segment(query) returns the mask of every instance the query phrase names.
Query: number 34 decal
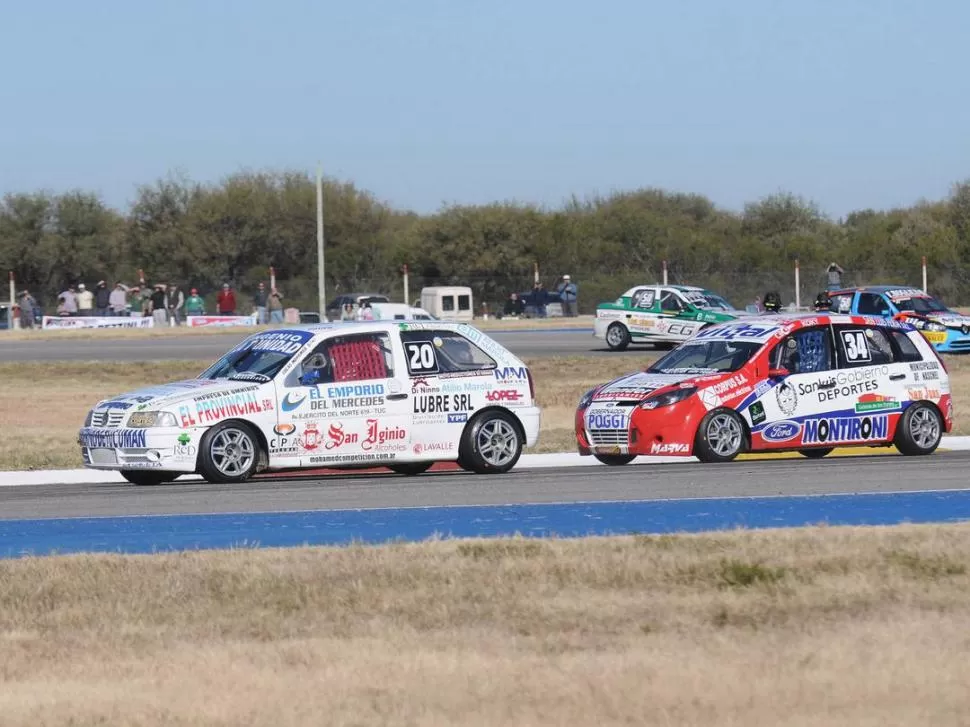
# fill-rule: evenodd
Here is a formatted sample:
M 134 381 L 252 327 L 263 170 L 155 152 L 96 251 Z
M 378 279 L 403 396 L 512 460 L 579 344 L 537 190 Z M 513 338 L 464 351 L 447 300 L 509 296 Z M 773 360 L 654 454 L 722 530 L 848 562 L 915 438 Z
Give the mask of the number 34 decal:
M 863 331 L 859 330 L 847 330 L 841 332 L 847 361 L 854 362 L 871 360 L 871 352 L 870 352 L 867 339 Z
M 439 372 L 435 349 L 432 343 L 428 342 L 407 342 L 405 348 L 409 373 L 414 374 L 429 374 Z

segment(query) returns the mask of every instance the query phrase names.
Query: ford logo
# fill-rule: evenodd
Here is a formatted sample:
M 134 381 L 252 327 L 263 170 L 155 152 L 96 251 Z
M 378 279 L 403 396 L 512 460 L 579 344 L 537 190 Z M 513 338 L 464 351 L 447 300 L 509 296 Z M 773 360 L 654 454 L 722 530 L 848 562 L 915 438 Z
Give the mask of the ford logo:
M 796 422 L 787 420 L 768 425 L 762 432 L 762 436 L 764 440 L 774 442 L 784 442 L 795 438 L 801 431 L 801 425 Z
M 591 412 L 588 417 L 587 422 L 587 426 L 591 429 L 598 429 L 619 430 L 627 428 L 627 417 L 624 413 L 616 412 Z

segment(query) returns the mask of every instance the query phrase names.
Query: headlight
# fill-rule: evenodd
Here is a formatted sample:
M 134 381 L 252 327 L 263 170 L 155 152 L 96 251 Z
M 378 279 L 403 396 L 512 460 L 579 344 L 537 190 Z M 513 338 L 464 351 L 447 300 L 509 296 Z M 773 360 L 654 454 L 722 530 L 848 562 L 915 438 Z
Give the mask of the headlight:
M 670 392 L 648 398 L 639 405 L 641 409 L 650 410 L 671 405 L 680 402 L 697 392 L 697 387 L 689 387 L 687 388 L 680 388 Z
M 94 411 L 93 409 L 88 412 L 84 421 L 84 427 L 90 427 L 92 423 L 93 415 Z
M 594 395 L 597 389 L 594 388 L 585 393 L 581 398 L 578 407 L 580 409 L 586 409 L 591 403 Z
M 922 329 L 923 330 L 935 332 L 945 332 L 947 329 L 945 325 L 933 322 L 926 322 Z
M 177 420 L 173 414 L 166 412 L 149 411 L 147 412 L 136 412 L 131 415 L 128 421 L 128 427 L 133 428 L 174 427 L 178 426 Z

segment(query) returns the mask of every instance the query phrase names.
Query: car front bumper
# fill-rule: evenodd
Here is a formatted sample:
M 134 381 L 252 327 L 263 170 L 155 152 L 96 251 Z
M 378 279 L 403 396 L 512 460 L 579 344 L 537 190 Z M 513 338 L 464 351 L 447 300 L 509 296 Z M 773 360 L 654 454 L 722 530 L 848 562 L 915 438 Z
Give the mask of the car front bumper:
M 202 432 L 198 430 L 184 430 L 176 428 L 158 428 L 140 429 L 83 427 L 79 432 L 78 439 L 85 467 L 100 470 L 154 470 L 191 473 L 196 471 L 199 441 Z

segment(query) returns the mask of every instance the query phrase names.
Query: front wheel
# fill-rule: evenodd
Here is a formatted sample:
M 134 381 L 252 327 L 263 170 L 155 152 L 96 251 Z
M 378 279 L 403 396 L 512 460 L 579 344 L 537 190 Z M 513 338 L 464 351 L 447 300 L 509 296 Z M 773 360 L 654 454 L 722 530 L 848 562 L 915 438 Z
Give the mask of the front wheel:
M 614 351 L 621 351 L 627 348 L 631 341 L 630 335 L 628 329 L 623 324 L 615 322 L 608 327 L 605 337 L 606 342 L 609 348 Z
M 618 455 L 594 454 L 594 457 L 600 462 L 605 465 L 612 466 L 622 466 L 628 464 L 634 460 L 636 456 L 627 454 L 627 455 L 620 454 Z
M 241 482 L 250 478 L 257 468 L 260 448 L 257 438 L 250 426 L 241 422 L 230 421 L 219 424 L 208 430 L 203 436 L 200 443 L 199 469 L 202 475 L 207 481 L 215 483 L 226 483 Z
M 175 472 L 169 472 L 154 470 L 121 470 L 120 473 L 128 482 L 138 486 L 149 487 L 176 480 L 182 474 Z
M 499 474 L 507 472 L 512 469 L 520 457 L 524 443 L 518 424 L 510 414 L 501 410 L 490 410 L 479 415 L 465 428 L 460 445 L 458 461 L 463 468 L 479 474 Z
M 389 469 L 398 474 L 412 476 L 422 474 L 432 466 L 433 462 L 405 462 L 386 465 Z
M 694 454 L 700 461 L 709 463 L 731 461 L 744 451 L 746 444 L 746 439 L 744 425 L 740 416 L 732 410 L 723 408 L 711 411 L 702 419 L 695 438 Z
M 896 447 L 903 455 L 927 455 L 935 451 L 941 442 L 943 426 L 939 411 L 932 405 L 925 402 L 918 402 L 909 406 L 900 418 L 894 441 Z
M 832 452 L 835 448 L 811 448 L 809 449 L 804 449 L 798 450 L 799 454 L 810 459 L 819 459 L 823 458 Z

